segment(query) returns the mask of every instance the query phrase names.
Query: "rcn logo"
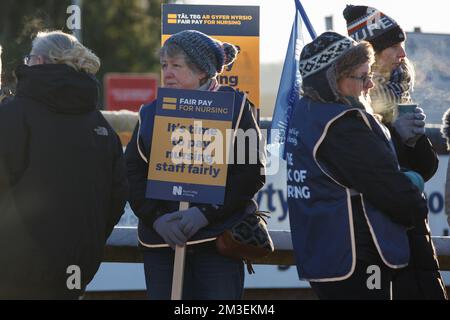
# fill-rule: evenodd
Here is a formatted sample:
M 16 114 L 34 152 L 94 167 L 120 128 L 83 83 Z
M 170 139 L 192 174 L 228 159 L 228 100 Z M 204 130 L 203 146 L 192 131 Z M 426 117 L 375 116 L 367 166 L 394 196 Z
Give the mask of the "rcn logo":
M 177 195 L 181 196 L 182 194 L 182 186 L 173 186 L 173 192 L 172 190 L 173 195 L 177 196 Z

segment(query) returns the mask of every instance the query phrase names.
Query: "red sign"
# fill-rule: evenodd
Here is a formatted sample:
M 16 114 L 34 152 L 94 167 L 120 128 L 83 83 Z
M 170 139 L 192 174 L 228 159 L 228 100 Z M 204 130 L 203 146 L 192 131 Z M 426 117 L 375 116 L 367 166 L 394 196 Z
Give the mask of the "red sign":
M 106 110 L 118 110 L 125 109 L 138 112 L 141 105 L 152 102 L 156 97 L 157 89 L 159 82 L 157 74 L 147 73 L 143 74 L 121 73 L 106 73 L 104 79 L 105 104 Z

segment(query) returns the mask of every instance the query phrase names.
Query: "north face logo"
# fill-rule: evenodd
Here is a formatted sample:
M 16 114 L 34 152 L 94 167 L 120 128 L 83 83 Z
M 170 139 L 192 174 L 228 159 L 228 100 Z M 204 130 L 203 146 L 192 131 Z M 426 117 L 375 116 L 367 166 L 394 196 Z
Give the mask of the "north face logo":
M 108 136 L 108 130 L 104 127 L 98 126 L 100 127 L 95 128 L 94 131 L 98 134 L 96 135 L 104 136 Z

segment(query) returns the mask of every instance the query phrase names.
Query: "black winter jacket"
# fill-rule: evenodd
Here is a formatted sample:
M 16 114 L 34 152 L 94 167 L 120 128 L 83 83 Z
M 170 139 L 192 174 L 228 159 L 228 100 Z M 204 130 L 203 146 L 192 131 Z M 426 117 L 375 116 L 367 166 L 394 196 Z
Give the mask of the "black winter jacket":
M 11 287 L 25 296 L 28 289 L 41 288 L 61 292 L 66 290 L 67 268 L 72 265 L 80 266 L 82 289 L 91 281 L 100 264 L 106 240 L 123 212 L 128 190 L 124 158 L 119 138 L 97 109 L 98 95 L 98 83 L 92 75 L 77 71 L 66 65 L 47 64 L 32 66 L 19 66 L 16 71 L 18 82 L 16 98 L 0 106 L 0 295 L 7 295 Z
M 439 163 L 437 155 L 433 148 L 431 143 L 428 138 L 424 135 L 419 139 L 414 147 L 409 147 L 401 143 L 401 139 L 393 129 L 391 129 L 393 140 L 395 144 L 398 157 L 401 167 L 415 171 L 421 174 L 424 180 L 427 181 L 432 178 L 436 171 Z M 408 230 L 408 235 L 411 251 L 411 258 L 409 266 L 418 270 L 427 271 L 435 271 L 439 269 L 438 261 L 431 238 L 430 229 L 428 223 L 428 218 L 423 219 L 416 219 L 414 222 L 414 228 Z
M 431 237 L 430 230 L 428 223 L 428 217 L 414 220 L 414 227 L 408 231 L 408 237 L 410 248 L 410 262 L 407 268 L 398 271 L 394 278 L 392 283 L 394 299 L 421 299 L 419 300 L 430 299 L 437 300 L 446 299 L 446 292 L 445 287 L 439 272 L 439 264 Z M 429 139 L 424 134 L 416 143 L 415 147 L 409 147 L 403 144 L 395 129 L 390 128 L 395 145 L 400 165 L 404 168 L 413 170 L 421 174 L 425 181 L 431 179 L 438 167 L 438 158 Z
M 428 211 L 426 202 L 417 189 L 406 176 L 399 172 L 387 146 L 373 135 L 370 129 L 358 118 L 359 114 L 350 114 L 339 119 L 330 127 L 329 132 L 318 150 L 317 157 L 326 163 L 328 168 L 333 175 L 365 196 L 370 202 L 388 216 L 395 222 L 410 228 L 419 220 L 423 220 Z M 363 208 L 355 205 L 354 220 L 357 258 L 370 263 L 378 263 L 380 259 L 374 244 L 364 215 Z

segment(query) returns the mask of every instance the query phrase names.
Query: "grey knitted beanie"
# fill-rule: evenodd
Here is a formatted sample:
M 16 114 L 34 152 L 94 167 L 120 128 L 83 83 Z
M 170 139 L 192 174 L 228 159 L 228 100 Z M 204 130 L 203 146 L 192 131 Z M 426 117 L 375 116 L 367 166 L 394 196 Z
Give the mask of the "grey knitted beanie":
M 224 43 L 212 38 L 201 32 L 194 30 L 186 30 L 175 34 L 168 38 L 164 44 L 164 47 L 174 43 L 181 48 L 196 66 L 207 74 L 209 78 L 213 78 L 218 74 L 222 73 L 223 67 L 232 63 L 235 59 L 238 52 L 237 48 L 233 45 L 228 43 Z

